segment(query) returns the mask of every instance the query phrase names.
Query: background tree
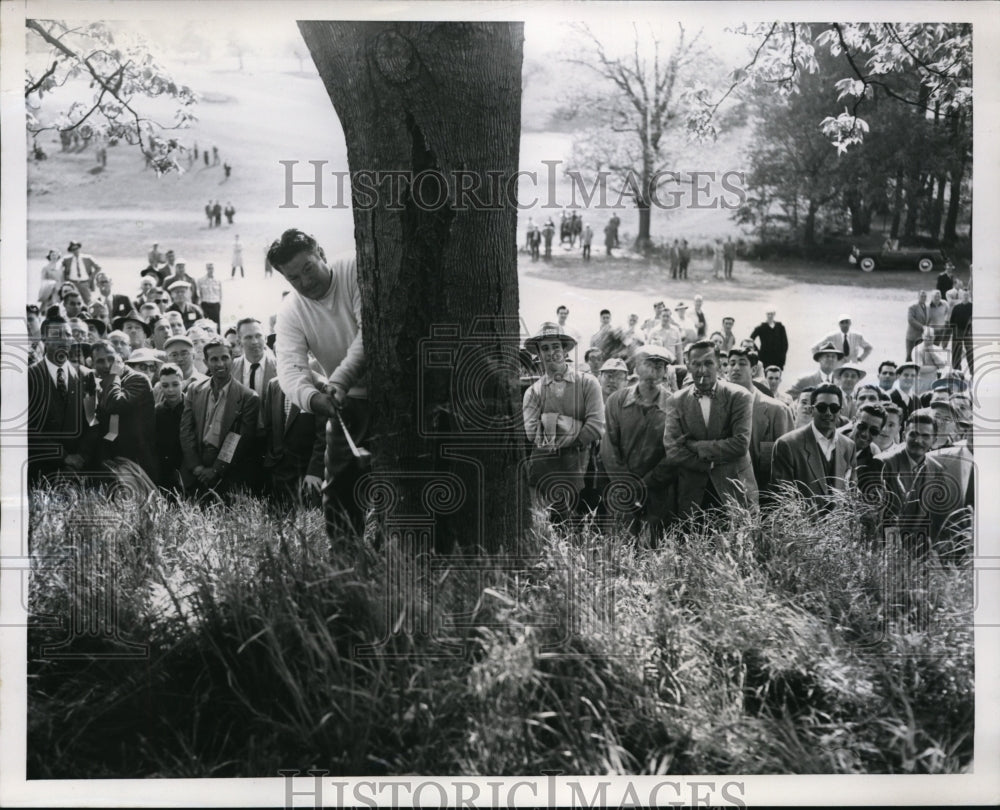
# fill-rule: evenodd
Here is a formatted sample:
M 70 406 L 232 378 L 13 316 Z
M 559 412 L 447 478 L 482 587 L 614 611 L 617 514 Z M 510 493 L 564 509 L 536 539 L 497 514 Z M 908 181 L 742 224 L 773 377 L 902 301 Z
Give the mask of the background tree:
M 396 23 L 303 21 L 298 25 L 344 128 L 350 172 L 392 173 L 398 180 L 381 183 L 379 201 L 353 187 L 355 234 L 374 427 L 375 474 L 393 491 L 395 517 L 408 516 L 403 526 L 421 533 L 432 524 L 438 549 L 481 542 L 491 551 L 515 539 L 523 527 L 527 507 L 519 489 L 522 427 L 516 357 L 519 340 L 515 188 L 499 195 L 488 171 L 505 181 L 518 171 L 523 27 L 520 23 Z M 457 186 L 477 184 L 482 204 L 459 198 Z
M 738 88 L 749 88 L 759 95 L 801 95 L 805 86 L 814 87 L 805 77 L 816 75 L 837 91 L 837 98 L 817 124 L 840 156 L 855 153 L 840 161 L 843 202 L 850 208 L 853 233 L 867 233 L 875 209 L 892 211 L 891 235 L 916 236 L 919 225 L 946 242 L 956 241 L 959 212 L 968 196 L 967 182 L 971 169 L 972 74 L 971 25 L 958 23 L 856 24 L 831 23 L 821 24 L 775 23 L 739 29 L 753 38 L 752 54 L 746 66 L 734 72 L 728 93 L 702 109 L 701 125 L 709 123 L 720 102 Z M 790 101 L 788 110 L 811 104 L 811 100 Z
M 703 75 L 709 57 L 699 43 L 700 32 L 692 37 L 680 23 L 674 37 L 661 28 L 650 25 L 633 24 L 631 50 L 628 55 L 616 55 L 585 23 L 570 26 L 580 44 L 578 54 L 566 61 L 581 68 L 569 93 L 570 102 L 563 107 L 562 116 L 578 122 L 579 135 L 575 138 L 569 168 L 579 171 L 584 178 L 592 178 L 602 171 L 611 171 L 621 187 L 634 192 L 639 217 L 636 247 L 641 250 L 650 243 L 651 184 L 658 172 L 676 169 L 675 161 L 687 128 L 688 97 L 699 89 L 695 83 L 696 73 Z
M 162 137 L 162 132 L 182 129 L 195 119 L 192 109 L 198 98 L 190 88 L 175 81 L 153 56 L 141 38 L 114 31 L 107 23 L 97 22 L 71 27 L 64 21 L 28 19 L 26 23 L 28 41 L 24 92 L 28 133 L 37 147 L 37 136 L 47 131 L 58 131 L 64 139 L 76 136 L 86 142 L 96 138 L 112 142 L 123 141 L 138 146 L 158 173 L 181 170 L 176 160 L 182 146 L 176 137 Z M 176 103 L 172 124 L 165 124 L 144 111 L 142 102 L 149 99 L 168 99 Z

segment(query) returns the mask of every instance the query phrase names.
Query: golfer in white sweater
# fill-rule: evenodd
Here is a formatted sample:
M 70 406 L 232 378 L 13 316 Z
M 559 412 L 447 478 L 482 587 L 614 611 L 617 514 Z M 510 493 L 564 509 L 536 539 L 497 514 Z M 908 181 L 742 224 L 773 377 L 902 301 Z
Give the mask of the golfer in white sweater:
M 361 535 L 364 522 L 364 506 L 355 502 L 354 485 L 362 473 L 348 445 L 338 414 L 357 445 L 365 444 L 369 435 L 371 422 L 364 379 L 365 367 L 361 325 L 361 301 L 355 261 L 327 263 L 324 253 L 314 238 L 296 229 L 289 229 L 271 245 L 266 258 L 287 280 L 294 291 L 285 298 L 278 315 L 276 327 L 277 370 L 280 386 L 288 399 L 306 411 L 332 419 L 327 432 L 327 460 L 324 501 L 328 530 L 333 537 L 351 529 Z M 328 381 L 323 391 L 316 389 L 308 359 L 309 351 L 317 359 Z

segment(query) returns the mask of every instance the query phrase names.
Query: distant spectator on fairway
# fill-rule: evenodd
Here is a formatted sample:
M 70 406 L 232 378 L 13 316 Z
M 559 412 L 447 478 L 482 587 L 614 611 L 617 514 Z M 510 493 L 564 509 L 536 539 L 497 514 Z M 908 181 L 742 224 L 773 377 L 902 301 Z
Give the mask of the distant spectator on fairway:
M 76 241 L 70 241 L 68 248 L 69 256 L 65 257 L 62 261 L 64 279 L 72 282 L 77 288 L 84 303 L 89 303 L 93 289 L 93 277 L 102 267 L 88 254 L 82 254 L 80 251 L 82 244 Z
M 200 305 L 206 317 L 215 322 L 217 330 L 221 328 L 221 307 L 222 287 L 221 283 L 214 275 L 214 264 L 210 262 L 206 264 L 206 274 L 197 280 L 197 288 L 200 298 Z
M 788 338 L 785 328 L 782 323 L 775 320 L 776 309 L 771 308 L 766 311 L 766 320 L 755 327 L 750 336 L 758 347 L 758 355 L 764 366 L 776 366 L 780 369 L 784 369 L 788 348 Z
M 241 278 L 245 278 L 243 263 L 243 247 L 238 234 L 235 237 L 233 246 L 231 263 L 232 269 L 231 278 L 235 278 L 237 269 L 239 269 Z
M 227 220 L 227 225 L 232 225 L 233 221 L 236 211 L 234 207 L 231 202 L 227 202 L 227 203 L 224 209 L 224 214 Z M 227 178 L 228 176 L 228 170 L 229 168 L 227 163 L 226 167 L 227 171 Z

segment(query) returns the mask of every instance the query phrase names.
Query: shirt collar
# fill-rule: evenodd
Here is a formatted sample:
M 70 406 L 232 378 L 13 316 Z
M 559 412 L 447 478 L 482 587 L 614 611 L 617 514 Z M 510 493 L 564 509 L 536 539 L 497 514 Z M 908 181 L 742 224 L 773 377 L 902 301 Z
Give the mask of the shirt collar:
M 809 423 L 814 436 L 818 443 L 822 446 L 831 448 L 835 446 L 837 437 L 836 430 L 832 438 L 828 439 L 816 428 L 814 421 Z
M 58 366 L 52 362 L 46 355 L 44 361 L 54 382 L 56 379 L 58 369 L 62 368 L 67 379 L 68 379 L 70 373 L 71 365 L 68 360 L 64 362 L 62 366 Z
M 232 377 L 225 385 L 218 389 L 218 393 L 216 393 L 216 389 L 212 386 L 211 377 L 209 377 L 209 393 L 217 398 L 226 396 L 232 384 Z
M 572 367 L 567 364 L 567 369 L 563 374 L 563 381 L 574 383 L 579 373 L 575 371 Z M 557 381 L 547 372 L 542 377 L 543 384 L 548 385 Z
M 634 383 L 625 390 L 622 406 L 626 407 L 638 404 L 640 402 L 638 393 L 639 383 Z M 662 411 L 666 411 L 666 400 L 671 397 L 671 393 L 661 385 L 657 396 L 656 407 Z

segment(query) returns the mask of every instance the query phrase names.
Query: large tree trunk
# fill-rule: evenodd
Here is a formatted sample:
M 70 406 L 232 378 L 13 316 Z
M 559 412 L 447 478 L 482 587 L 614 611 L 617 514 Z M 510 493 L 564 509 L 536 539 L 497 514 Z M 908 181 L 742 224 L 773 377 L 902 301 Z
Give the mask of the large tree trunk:
M 343 126 L 352 178 L 359 172 L 396 172 L 395 179 L 372 183 L 380 194 L 376 205 L 355 185 L 353 203 L 364 338 L 370 377 L 370 402 L 374 418 L 374 480 L 382 487 L 373 497 L 383 505 L 383 525 L 403 542 L 413 545 L 431 544 L 439 550 L 479 544 L 491 551 L 515 543 L 526 522 L 527 501 L 520 483 L 521 414 L 517 354 L 519 335 L 516 241 L 516 187 L 508 182 L 518 171 L 523 27 L 520 23 L 447 22 L 405 23 L 300 21 L 300 29 Z M 456 183 L 467 188 L 478 183 L 478 200 L 456 191 Z M 442 177 L 450 187 L 440 194 Z

